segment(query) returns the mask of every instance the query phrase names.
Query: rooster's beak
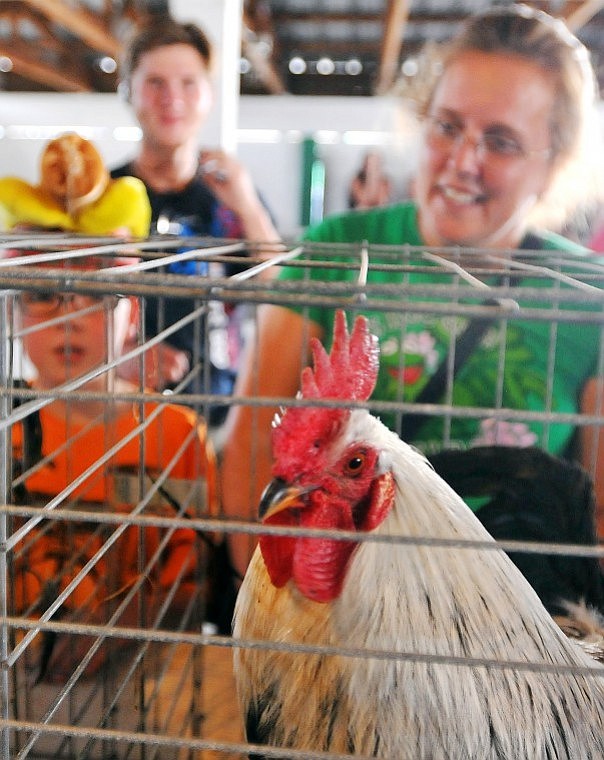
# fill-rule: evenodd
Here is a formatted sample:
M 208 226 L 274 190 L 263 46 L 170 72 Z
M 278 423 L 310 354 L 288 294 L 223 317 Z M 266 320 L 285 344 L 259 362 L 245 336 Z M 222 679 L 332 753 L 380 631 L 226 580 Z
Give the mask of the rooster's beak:
M 259 510 L 259 518 L 263 521 L 284 510 L 296 506 L 302 509 L 305 505 L 305 496 L 312 491 L 316 490 L 317 486 L 302 487 L 290 485 L 280 478 L 275 478 L 268 484 L 263 493 L 260 501 Z

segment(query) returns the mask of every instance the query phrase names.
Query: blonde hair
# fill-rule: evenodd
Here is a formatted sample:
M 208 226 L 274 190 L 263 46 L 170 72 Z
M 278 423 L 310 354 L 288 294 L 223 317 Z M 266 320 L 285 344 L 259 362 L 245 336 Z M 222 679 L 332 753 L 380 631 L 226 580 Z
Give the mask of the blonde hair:
M 442 73 L 463 53 L 472 51 L 516 56 L 533 63 L 546 71 L 554 84 L 555 99 L 549 125 L 552 171 L 550 186 L 535 208 L 531 222 L 561 228 L 578 209 L 586 211 L 604 197 L 601 176 L 602 151 L 598 128 L 596 104 L 598 95 L 597 83 L 589 52 L 561 20 L 520 3 L 510 6 L 495 8 L 468 20 L 455 38 L 435 53 L 431 51 L 430 70 L 432 74 L 418 101 L 418 113 L 423 116 L 429 108 Z

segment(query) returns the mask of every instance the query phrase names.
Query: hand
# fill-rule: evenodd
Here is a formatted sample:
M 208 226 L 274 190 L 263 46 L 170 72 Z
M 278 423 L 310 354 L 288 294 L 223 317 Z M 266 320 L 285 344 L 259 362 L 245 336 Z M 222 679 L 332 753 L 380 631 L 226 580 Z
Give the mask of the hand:
M 238 160 L 221 150 L 216 149 L 212 150 L 204 150 L 200 155 L 200 166 L 204 182 L 220 201 L 243 220 L 258 211 L 262 207 L 250 174 Z
M 144 353 L 145 373 L 143 380 L 144 387 L 161 392 L 166 386 L 180 381 L 190 369 L 190 363 L 188 354 L 163 342 L 149 349 Z M 121 378 L 135 384 L 140 383 L 140 356 L 119 364 L 118 373 Z M 129 345 L 125 345 L 125 351 L 132 350 L 137 344 L 134 338 Z

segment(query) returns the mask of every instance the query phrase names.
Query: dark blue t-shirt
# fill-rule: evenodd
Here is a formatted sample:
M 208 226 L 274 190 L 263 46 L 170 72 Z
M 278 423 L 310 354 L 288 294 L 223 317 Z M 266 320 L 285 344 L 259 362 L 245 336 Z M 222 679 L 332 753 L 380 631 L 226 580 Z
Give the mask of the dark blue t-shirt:
M 188 235 L 238 239 L 244 238 L 243 230 L 237 215 L 220 203 L 198 174 L 185 188 L 176 192 L 158 192 L 147 186 L 147 190 L 152 210 L 152 233 L 158 232 L 158 219 L 162 230 L 166 226 L 171 234 Z M 203 359 L 209 353 L 210 365 L 211 392 L 222 395 L 231 394 L 234 383 L 237 359 L 234 349 L 237 343 L 229 333 L 233 328 L 229 320 L 229 314 L 222 303 L 212 303 L 211 331 L 201 330 L 199 334 L 201 345 L 195 347 L 196 337 L 194 323 L 188 325 L 170 337 L 168 342 L 175 347 L 185 351 L 192 357 L 198 355 Z M 148 297 L 146 301 L 145 318 L 145 328 L 148 336 L 154 336 L 162 329 L 174 323 L 191 312 L 195 306 L 192 299 L 162 297 L 158 298 Z M 167 265 L 167 271 L 178 274 L 209 274 L 207 262 L 182 261 Z M 111 170 L 111 176 L 115 178 L 126 175 L 136 176 L 134 166 L 129 162 Z M 204 393 L 204 374 L 202 370 L 199 382 L 192 383 L 185 389 L 185 393 Z M 218 273 L 212 264 L 212 273 L 223 276 L 232 274 L 240 269 L 240 265 L 228 266 Z M 225 409 L 211 412 L 211 424 L 218 424 L 224 416 Z M 206 349 L 206 331 L 209 339 L 209 352 Z

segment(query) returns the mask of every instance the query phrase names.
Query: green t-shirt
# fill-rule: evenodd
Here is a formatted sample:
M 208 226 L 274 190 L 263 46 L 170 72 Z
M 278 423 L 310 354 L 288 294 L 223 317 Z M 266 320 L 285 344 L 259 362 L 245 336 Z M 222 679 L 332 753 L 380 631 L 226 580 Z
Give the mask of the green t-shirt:
M 442 417 L 433 417 L 423 424 L 411 442 L 428 454 L 446 447 L 466 448 L 478 445 L 536 445 L 554 454 L 567 451 L 575 427 L 571 421 L 560 421 L 559 414 L 578 412 L 580 392 L 588 378 L 595 375 L 602 338 L 602 328 L 596 323 L 574 323 L 564 320 L 502 319 L 497 316 L 458 372 L 450 396 L 430 403 L 445 403 Z M 419 297 L 423 308 L 415 314 L 409 309 L 362 310 L 380 341 L 380 371 L 372 401 L 413 402 L 448 353 L 454 336 L 459 337 L 470 320 L 464 315 L 429 311 L 429 297 Z M 373 265 L 380 260 L 379 246 L 422 246 L 415 204 L 406 203 L 331 217 L 307 231 L 305 239 L 318 243 L 368 243 L 378 247 L 372 251 L 367 283 L 411 286 L 406 293 L 425 285 L 445 283 L 443 270 L 424 265 L 411 272 Z M 293 266 L 283 268 L 280 280 L 311 280 L 315 282 L 357 282 L 358 268 Z M 588 251 L 552 232 L 533 237 L 540 249 L 568 252 L 571 262 Z M 310 305 L 296 308 L 323 328 L 326 341 L 331 338 L 334 309 Z M 533 291 L 528 306 L 538 307 L 533 288 L 551 287 L 551 281 L 525 276 L 520 283 Z M 399 431 L 400 415 L 387 410 L 378 414 L 387 425 Z M 350 255 L 339 255 L 335 245 L 329 254 L 329 261 L 351 262 Z M 496 421 L 491 410 L 516 409 L 518 413 Z M 551 412 L 553 419 L 529 419 L 531 412 Z M 551 290 L 542 306 L 552 313 Z M 583 310 L 582 304 L 561 304 L 560 308 Z M 604 311 L 604 291 L 602 301 L 587 308 Z M 397 296 L 384 294 L 383 303 Z M 488 297 L 478 294 L 476 304 Z M 442 290 L 437 302 L 443 303 Z

